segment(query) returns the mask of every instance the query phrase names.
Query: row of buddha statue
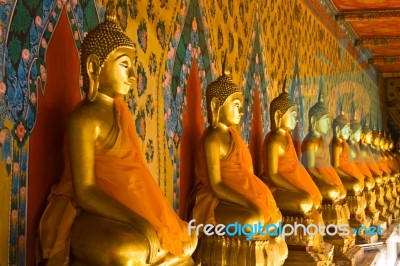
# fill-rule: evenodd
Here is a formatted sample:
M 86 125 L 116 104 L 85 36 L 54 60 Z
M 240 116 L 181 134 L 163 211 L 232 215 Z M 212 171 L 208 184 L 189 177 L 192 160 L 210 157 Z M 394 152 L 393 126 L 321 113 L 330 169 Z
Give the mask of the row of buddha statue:
M 39 226 L 40 253 L 47 265 L 189 265 L 190 261 L 204 265 L 304 265 L 328 265 L 333 263 L 351 265 L 362 259 L 362 250 L 355 243 L 373 243 L 377 239 L 362 232 L 358 237 L 350 231 L 349 235 L 297 234 L 284 238 L 271 232 L 254 236 L 250 241 L 241 236 L 221 236 L 190 233 L 187 223 L 179 218 L 152 177 L 143 157 L 130 113 L 123 99 L 133 85 L 135 46 L 116 22 L 113 2 L 109 0 L 105 21 L 88 33 L 83 42 L 81 52 L 81 65 L 85 98 L 69 118 L 65 143 L 65 170 L 60 182 L 52 187 L 48 202 Z M 240 122 L 243 114 L 243 96 L 239 87 L 225 73 L 206 88 L 206 101 L 209 126 L 204 132 L 196 151 L 195 170 L 196 185 L 192 192 L 195 203 L 191 213 L 196 224 L 251 224 L 272 225 L 300 223 L 306 225 L 330 224 L 347 225 L 349 229 L 375 225 L 384 228 L 399 214 L 399 159 L 393 151 L 393 142 L 356 121 L 351 121 L 342 114 L 335 118 L 331 127 L 331 118 L 320 93 L 318 101 L 309 111 L 309 132 L 301 146 L 301 161 L 297 155 L 290 132 L 296 127 L 298 111 L 295 101 L 284 91 L 270 103 L 271 130 L 265 137 L 262 155 L 264 173 L 259 176 L 254 175 L 251 155 L 247 146 L 235 128 Z M 331 142 L 325 137 L 332 126 L 333 136 Z

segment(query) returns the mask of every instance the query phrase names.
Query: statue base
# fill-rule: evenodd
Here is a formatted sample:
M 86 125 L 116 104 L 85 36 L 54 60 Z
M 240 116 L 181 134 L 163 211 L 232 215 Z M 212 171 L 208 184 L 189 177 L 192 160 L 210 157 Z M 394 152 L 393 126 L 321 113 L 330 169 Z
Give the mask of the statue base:
M 313 231 L 314 235 L 307 232 L 301 227 L 296 227 L 299 225 L 303 225 L 308 230 L 309 225 L 325 224 L 321 216 L 316 209 L 313 208 L 312 211 L 306 214 L 283 214 L 282 222 L 283 226 L 289 224 L 294 228 L 294 232 L 284 238 L 288 245 L 289 253 L 287 260 L 285 261 L 285 265 L 331 265 L 333 260 L 334 247 L 332 244 L 324 242 L 322 233 Z M 342 213 L 339 207 L 337 211 L 336 206 L 330 209 L 332 215 Z
M 285 262 L 285 265 L 296 266 L 308 265 L 317 266 L 333 265 L 333 260 L 334 246 L 328 243 L 325 243 L 322 252 L 318 252 L 314 251 L 312 246 L 302 246 L 288 245 L 289 253 L 288 257 Z
M 202 266 L 211 266 L 228 265 L 232 266 L 253 265 L 282 265 L 287 257 L 288 251 L 286 243 L 280 236 L 273 238 L 274 237 L 269 238 L 256 236 L 250 240 L 246 240 L 246 237 L 238 236 L 231 237 L 227 236 L 218 236 L 214 235 L 210 236 L 202 235 L 199 239 L 196 249 L 192 257 L 195 263 L 201 263 Z

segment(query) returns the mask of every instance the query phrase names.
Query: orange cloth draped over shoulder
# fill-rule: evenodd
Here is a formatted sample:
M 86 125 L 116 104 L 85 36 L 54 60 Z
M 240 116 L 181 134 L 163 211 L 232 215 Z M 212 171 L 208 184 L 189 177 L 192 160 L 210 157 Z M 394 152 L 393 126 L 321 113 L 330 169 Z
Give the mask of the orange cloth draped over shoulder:
M 343 184 L 340 178 L 331 164 L 331 160 L 329 146 L 328 142 L 322 137 L 321 136 L 320 141 L 321 146 L 315 154 L 315 166 L 320 174 L 324 177 L 326 182 L 332 185 L 336 185 L 340 190 L 342 194 L 346 194 L 347 192 L 343 185 Z
M 222 182 L 256 204 L 261 210 L 264 216 L 265 223 L 271 220 L 275 221 L 280 217 L 280 213 L 270 190 L 259 178 L 252 173 L 253 168 L 251 155 L 245 143 L 241 138 L 235 129 L 230 127 L 229 130 L 232 137 L 231 145 L 228 156 L 220 160 L 221 174 L 221 178 Z M 196 219 L 196 224 L 216 224 L 214 211 L 220 200 L 214 194 L 210 185 L 207 170 L 207 165 L 204 144 L 204 140 L 208 130 L 207 128 L 201 138 L 195 165 L 195 170 L 198 186 L 196 196 L 196 202 L 193 211 L 193 218 Z
M 393 156 L 389 155 L 388 154 L 386 162 L 387 160 L 387 163 L 388 167 L 393 170 L 398 171 L 400 170 L 399 165 L 398 166 L 397 162 Z
M 278 161 L 278 173 L 289 182 L 295 186 L 309 194 L 313 201 L 314 205 L 320 205 L 322 200 L 322 196 L 318 188 L 307 171 L 304 167 L 300 162 L 297 156 L 291 136 L 286 132 L 285 136 L 289 147 L 288 147 L 287 151 L 284 156 L 279 156 Z M 268 154 L 263 152 L 263 159 L 265 172 L 270 182 L 272 183 L 271 179 L 268 175 Z M 269 132 L 266 137 L 264 141 L 263 147 L 263 151 L 266 151 L 266 146 L 271 135 L 271 132 Z
M 343 148 L 339 158 L 339 167 L 347 174 L 357 179 L 363 183 L 364 183 L 364 176 L 362 173 L 355 164 L 356 163 L 351 162 L 351 161 L 349 157 L 349 147 L 347 142 L 346 141 L 342 141 L 342 146 Z
M 371 179 L 369 180 L 374 180 L 373 177 L 372 173 L 362 156 L 361 150 L 359 144 L 355 143 L 357 144 L 354 144 L 355 154 L 356 152 L 356 157 L 354 160 L 354 162 L 363 175 L 368 177 Z
M 391 174 L 390 168 L 388 166 L 385 160 L 383 159 L 379 150 L 377 150 L 372 152 L 374 158 L 381 171 L 389 175 Z
M 122 99 L 116 98 L 115 103 L 118 125 L 120 130 L 116 142 L 111 149 L 95 149 L 95 172 L 97 185 L 107 194 L 119 201 L 133 211 L 146 219 L 155 229 L 160 240 L 161 247 L 175 255 L 183 254 L 183 243 L 190 240 L 188 235 L 187 224 L 181 221 L 170 205 L 149 171 L 146 163 L 141 152 L 139 141 L 133 124 L 132 117 L 126 105 Z M 51 243 L 41 242 L 44 257 L 51 257 L 65 248 L 71 227 L 77 213 L 72 184 L 71 164 L 69 160 L 68 152 L 66 152 L 66 161 L 65 170 L 60 183 L 52 188 L 49 203 L 40 222 L 40 239 L 55 239 L 45 234 L 49 232 L 56 232 L 55 241 Z M 53 216 L 52 207 L 57 206 L 57 199 L 63 199 L 64 211 L 59 218 Z M 53 225 L 57 230 L 49 230 L 45 226 Z
M 379 165 L 375 162 L 374 157 L 371 150 L 369 146 L 365 145 L 362 145 L 362 148 L 360 148 L 366 152 L 366 156 L 364 159 L 364 161 L 372 173 L 376 175 L 382 175 L 383 173 L 380 169 Z

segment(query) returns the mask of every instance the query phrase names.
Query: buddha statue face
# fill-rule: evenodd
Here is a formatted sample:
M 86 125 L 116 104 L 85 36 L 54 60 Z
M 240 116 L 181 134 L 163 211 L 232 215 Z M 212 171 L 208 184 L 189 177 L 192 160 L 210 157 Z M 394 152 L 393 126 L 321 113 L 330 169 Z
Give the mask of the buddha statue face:
M 346 140 L 349 139 L 350 135 L 350 125 L 348 124 L 344 126 L 340 129 L 339 134 L 338 136 Z
M 297 117 L 297 105 L 289 95 L 287 92 L 283 91 L 283 92 L 273 99 L 270 105 L 271 130 L 284 129 L 282 130 L 288 131 L 293 130 L 296 126 L 298 120 Z
M 371 131 L 363 133 L 363 143 L 368 144 L 366 145 L 370 145 L 372 142 L 372 132 Z
M 100 71 L 98 78 L 99 87 L 98 91 L 107 95 L 113 97 L 120 95 L 124 95 L 128 93 L 130 89 L 133 85 L 134 79 L 133 72 L 133 62 L 134 50 L 131 48 L 120 48 L 110 54 L 104 64 Z M 89 63 L 94 63 L 96 62 L 89 61 Z
M 298 121 L 298 115 L 297 106 L 292 106 L 294 107 L 290 107 L 281 117 L 279 122 L 280 126 L 278 126 L 286 131 L 294 130 L 293 129 L 295 128 Z
M 380 138 L 381 140 L 380 134 L 377 133 L 373 133 L 372 136 L 372 145 L 377 148 L 379 148 L 380 144 Z
M 339 137 L 345 140 L 349 139 L 350 135 L 350 123 L 348 119 L 342 114 L 340 115 L 334 119 L 333 124 L 334 136 Z
M 356 132 L 351 131 L 351 139 L 352 141 L 359 142 L 361 138 L 361 128 L 355 131 Z
M 225 101 L 219 112 L 219 122 L 222 123 L 227 126 L 236 125 L 240 123 L 241 118 L 243 115 L 243 97 L 242 93 L 237 92 L 229 96 Z
M 214 128 L 218 126 L 219 123 L 222 123 L 228 126 L 233 125 L 238 125 L 243 114 L 242 106 L 243 98 L 242 94 L 239 88 L 232 80 L 229 76 L 224 74 L 215 81 L 211 83 L 207 86 L 206 93 L 206 101 L 208 121 Z
M 350 124 L 350 140 L 355 142 L 359 142 L 361 138 L 362 132 L 362 127 L 360 123 L 359 123 L 354 119 L 353 119 Z
M 328 133 L 330 126 L 331 122 L 331 118 L 329 114 L 324 114 L 319 120 L 315 122 L 313 118 L 315 117 L 311 117 L 311 119 L 313 130 L 319 133 L 324 135 Z

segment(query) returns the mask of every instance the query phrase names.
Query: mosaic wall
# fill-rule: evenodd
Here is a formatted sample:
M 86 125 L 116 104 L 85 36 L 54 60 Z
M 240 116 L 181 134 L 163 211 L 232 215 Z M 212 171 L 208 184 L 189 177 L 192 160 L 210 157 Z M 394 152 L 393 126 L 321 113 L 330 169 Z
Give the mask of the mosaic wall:
M 283 76 L 287 75 L 286 89 L 298 102 L 300 110 L 300 138 L 307 134 L 308 123 L 307 116 L 308 109 L 315 103 L 318 90 L 323 92 L 332 115 L 336 116 L 340 110 L 349 115 L 356 109 L 356 117 L 381 127 L 375 70 L 368 67 L 366 57 L 357 50 L 331 17 L 326 13 L 318 0 L 295 1 L 227 0 L 117 0 L 117 14 L 119 23 L 137 45 L 137 83 L 126 99 L 142 144 L 142 149 L 152 174 L 177 211 L 179 207 L 179 146 L 183 131 L 182 121 L 186 106 L 186 87 L 194 57 L 197 63 L 203 96 L 206 86 L 222 73 L 221 60 L 227 52 L 227 64 L 234 81 L 242 87 L 245 98 L 245 118 L 242 125 L 242 135 L 248 144 L 251 133 L 253 97 L 255 89 L 260 91 L 263 135 L 270 130 L 269 103 L 282 90 Z M 29 135 L 34 128 L 38 106 L 37 93 L 45 94 L 47 76 L 45 53 L 61 12 L 67 12 L 73 36 L 78 50 L 85 33 L 103 20 L 105 3 L 101 0 L 6 0 L 0 2 L 0 79 L 0 187 L 9 191 L 0 210 L 1 219 L 10 221 L 3 233 L 10 236 L 0 241 L 8 243 L 7 258 L 0 257 L 0 264 L 25 265 L 25 224 Z M 203 99 L 201 107 L 206 125 L 205 106 Z
M 386 103 L 388 116 L 387 114 L 387 126 L 393 136 L 396 140 L 400 139 L 400 79 L 388 79 L 384 90 L 386 93 L 385 97 L 387 101 Z

